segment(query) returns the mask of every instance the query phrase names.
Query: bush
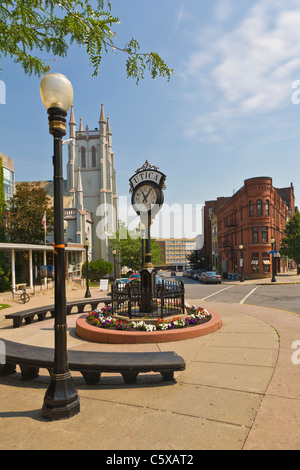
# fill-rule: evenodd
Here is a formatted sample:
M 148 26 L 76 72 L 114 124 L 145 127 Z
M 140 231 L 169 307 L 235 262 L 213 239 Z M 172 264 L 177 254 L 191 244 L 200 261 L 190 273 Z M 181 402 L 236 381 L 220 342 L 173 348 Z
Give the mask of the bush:
M 91 261 L 89 263 L 89 279 L 93 281 L 100 281 L 103 277 L 109 273 L 111 273 L 113 269 L 113 264 L 109 262 L 102 259 L 97 259 L 99 260 Z M 84 278 L 86 275 L 86 262 L 85 262 L 82 267 L 82 274 Z

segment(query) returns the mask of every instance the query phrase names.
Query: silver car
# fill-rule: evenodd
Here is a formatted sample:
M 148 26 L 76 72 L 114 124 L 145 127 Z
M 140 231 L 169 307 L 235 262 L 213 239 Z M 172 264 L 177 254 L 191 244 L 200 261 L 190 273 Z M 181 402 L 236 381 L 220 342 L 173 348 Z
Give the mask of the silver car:
M 206 284 L 207 283 L 217 283 L 221 284 L 221 275 L 218 273 L 214 271 L 207 271 L 203 273 L 202 274 L 202 282 Z

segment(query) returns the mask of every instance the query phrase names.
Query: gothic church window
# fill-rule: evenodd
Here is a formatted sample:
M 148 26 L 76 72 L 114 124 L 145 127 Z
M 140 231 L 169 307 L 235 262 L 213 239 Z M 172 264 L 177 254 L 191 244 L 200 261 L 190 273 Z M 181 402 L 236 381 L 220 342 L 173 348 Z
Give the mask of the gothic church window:
M 86 152 L 85 148 L 82 148 L 81 151 L 81 168 L 86 168 Z
M 92 165 L 91 163 L 92 168 L 95 168 L 96 166 L 96 151 L 95 147 L 92 147 L 91 153 L 92 161 Z

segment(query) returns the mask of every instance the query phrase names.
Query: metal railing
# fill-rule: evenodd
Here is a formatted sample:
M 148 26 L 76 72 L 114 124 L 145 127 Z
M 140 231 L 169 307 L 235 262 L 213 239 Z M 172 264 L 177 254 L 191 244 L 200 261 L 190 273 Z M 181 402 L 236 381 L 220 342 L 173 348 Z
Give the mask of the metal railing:
M 184 313 L 184 282 L 162 280 L 161 284 L 156 285 L 156 288 L 153 293 L 153 301 L 157 301 L 157 311 L 148 314 L 140 311 L 140 307 L 142 299 L 142 288 L 140 282 L 133 281 L 126 284 L 112 284 L 111 288 L 112 308 L 113 314 L 130 318 L 137 318 L 141 317 L 145 318 L 163 318 L 169 316 L 179 315 Z

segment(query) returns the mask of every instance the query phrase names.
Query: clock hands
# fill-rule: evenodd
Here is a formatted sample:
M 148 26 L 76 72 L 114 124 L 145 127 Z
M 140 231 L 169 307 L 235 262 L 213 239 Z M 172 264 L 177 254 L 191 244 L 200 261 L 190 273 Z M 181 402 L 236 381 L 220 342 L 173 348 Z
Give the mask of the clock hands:
M 147 199 L 150 192 L 152 188 L 150 188 L 147 194 L 146 193 L 146 197 L 145 195 L 143 191 L 142 190 L 143 198 L 143 202 L 146 202 L 147 204 Z

